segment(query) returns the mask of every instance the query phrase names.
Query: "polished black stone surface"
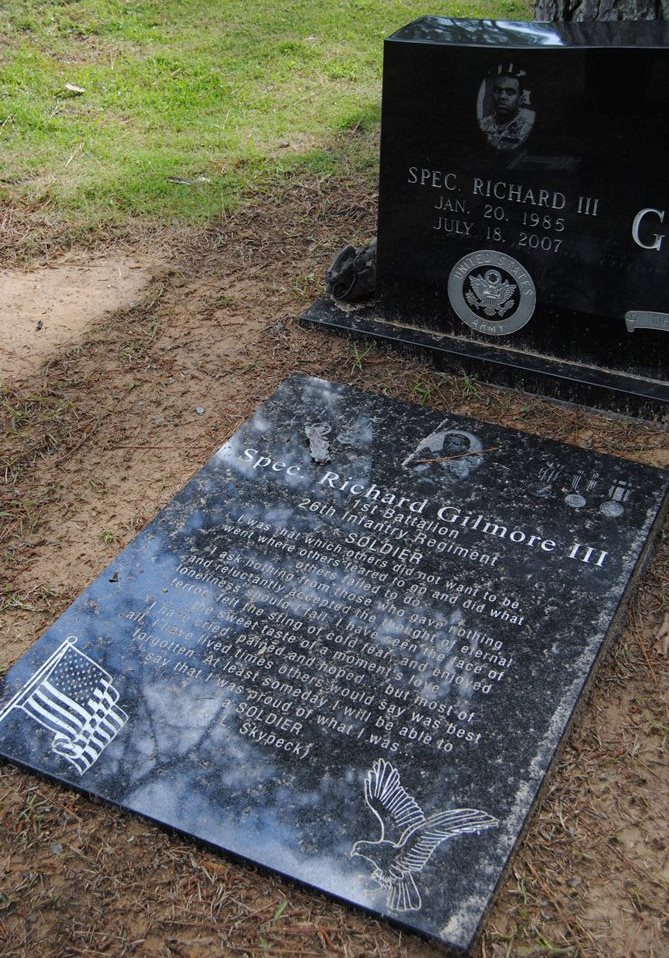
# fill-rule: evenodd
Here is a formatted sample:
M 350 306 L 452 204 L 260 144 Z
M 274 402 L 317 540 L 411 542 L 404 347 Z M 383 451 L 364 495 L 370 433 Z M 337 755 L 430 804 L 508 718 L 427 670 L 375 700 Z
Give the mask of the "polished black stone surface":
M 669 403 L 669 29 L 667 22 L 563 24 L 512 23 L 425 17 L 394 34 L 385 41 L 378 230 L 377 296 L 379 321 L 426 328 L 452 340 L 477 343 L 481 354 L 500 347 L 514 354 L 580 364 L 586 376 L 591 368 L 634 377 Z
M 384 313 L 387 319 L 421 323 L 444 332 L 644 376 L 666 382 L 669 378 L 669 243 L 664 222 L 669 223 L 669 31 L 666 23 L 628 23 L 617 44 L 612 23 L 563 26 L 428 19 L 428 40 L 420 37 L 423 20 L 392 36 L 385 43 L 377 279 Z
M 669 23 L 665 21 L 630 21 L 540 22 L 461 19 L 431 16 L 424 16 L 397 31 L 389 39 L 398 41 L 469 46 L 523 48 L 557 47 L 565 49 L 582 47 L 627 48 L 632 47 L 655 48 L 669 45 Z
M 4 677 L 0 702 L 0 755 L 446 942 L 456 954 L 469 949 L 635 572 L 641 567 L 665 497 L 668 477 L 657 470 L 297 375 L 278 390 Z

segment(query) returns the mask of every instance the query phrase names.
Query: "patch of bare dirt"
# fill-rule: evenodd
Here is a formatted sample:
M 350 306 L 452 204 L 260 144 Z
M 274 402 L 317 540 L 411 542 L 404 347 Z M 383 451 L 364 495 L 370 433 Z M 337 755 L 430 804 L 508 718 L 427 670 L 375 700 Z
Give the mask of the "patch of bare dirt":
M 81 338 L 89 324 L 115 312 L 129 308 L 144 292 L 157 266 L 155 256 L 133 255 L 120 251 L 112 254 L 66 254 L 55 263 L 37 267 L 30 271 L 19 268 L 0 270 L 0 381 L 6 385 L 15 379 L 34 374 L 50 355 Z
M 0 666 L 8 667 L 290 372 L 305 372 L 644 462 L 666 463 L 668 437 L 661 427 L 564 406 L 433 371 L 416 359 L 300 327 L 295 319 L 320 291 L 321 278 L 334 250 L 347 241 L 361 242 L 373 234 L 375 209 L 370 184 L 288 181 L 171 261 L 141 294 L 141 301 L 93 322 L 38 370 L 14 381 L 2 396 L 3 438 L 0 573 L 2 586 Z M 0 769 L 0 952 L 7 958 L 66 958 L 103 955 L 190 958 L 293 956 L 432 958 L 444 951 L 315 893 L 5 764 Z M 627 628 L 605 661 L 487 923 L 479 958 L 531 958 L 548 955 L 578 958 L 657 958 L 666 953 L 662 926 L 667 885 L 666 765 L 665 754 L 667 653 L 659 636 L 669 605 L 666 534 L 631 606 Z

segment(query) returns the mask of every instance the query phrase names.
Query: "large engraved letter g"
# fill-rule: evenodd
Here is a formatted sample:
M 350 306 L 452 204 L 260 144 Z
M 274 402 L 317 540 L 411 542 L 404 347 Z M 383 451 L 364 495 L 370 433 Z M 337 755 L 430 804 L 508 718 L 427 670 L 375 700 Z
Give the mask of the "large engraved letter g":
M 652 208 L 644 208 L 637 213 L 634 219 L 632 227 L 632 236 L 636 244 L 642 248 L 649 249 L 661 250 L 664 234 L 655 234 L 653 243 L 643 243 L 639 235 L 639 228 L 644 217 L 648 214 L 656 214 L 661 222 L 664 222 L 665 212 Z

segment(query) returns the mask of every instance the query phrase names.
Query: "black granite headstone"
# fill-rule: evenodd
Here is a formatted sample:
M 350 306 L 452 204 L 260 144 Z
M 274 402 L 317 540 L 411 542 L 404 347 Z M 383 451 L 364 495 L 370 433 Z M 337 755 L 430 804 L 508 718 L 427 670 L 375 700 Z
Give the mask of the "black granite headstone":
M 475 936 L 634 573 L 639 570 L 664 500 L 667 476 L 657 470 L 297 375 L 278 390 L 4 677 L 0 705 L 0 755 L 296 879 L 467 952 Z
M 395 33 L 385 41 L 378 235 L 377 306 L 368 313 L 338 310 L 335 303 L 320 304 L 306 319 L 425 346 L 460 363 L 481 361 L 508 383 L 553 388 L 567 397 L 623 406 L 669 410 L 669 22 L 553 24 L 463 20 L 425 17 Z

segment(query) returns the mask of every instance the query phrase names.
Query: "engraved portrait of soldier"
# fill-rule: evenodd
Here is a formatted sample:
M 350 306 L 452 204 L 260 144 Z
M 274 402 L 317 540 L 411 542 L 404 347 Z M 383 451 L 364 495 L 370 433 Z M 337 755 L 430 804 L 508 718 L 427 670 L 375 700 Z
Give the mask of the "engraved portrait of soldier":
M 480 129 L 485 135 L 489 145 L 497 151 L 510 151 L 519 149 L 526 141 L 532 129 L 536 115 L 530 104 L 531 95 L 525 70 L 510 62 L 498 64 L 481 83 L 477 100 L 477 115 Z

